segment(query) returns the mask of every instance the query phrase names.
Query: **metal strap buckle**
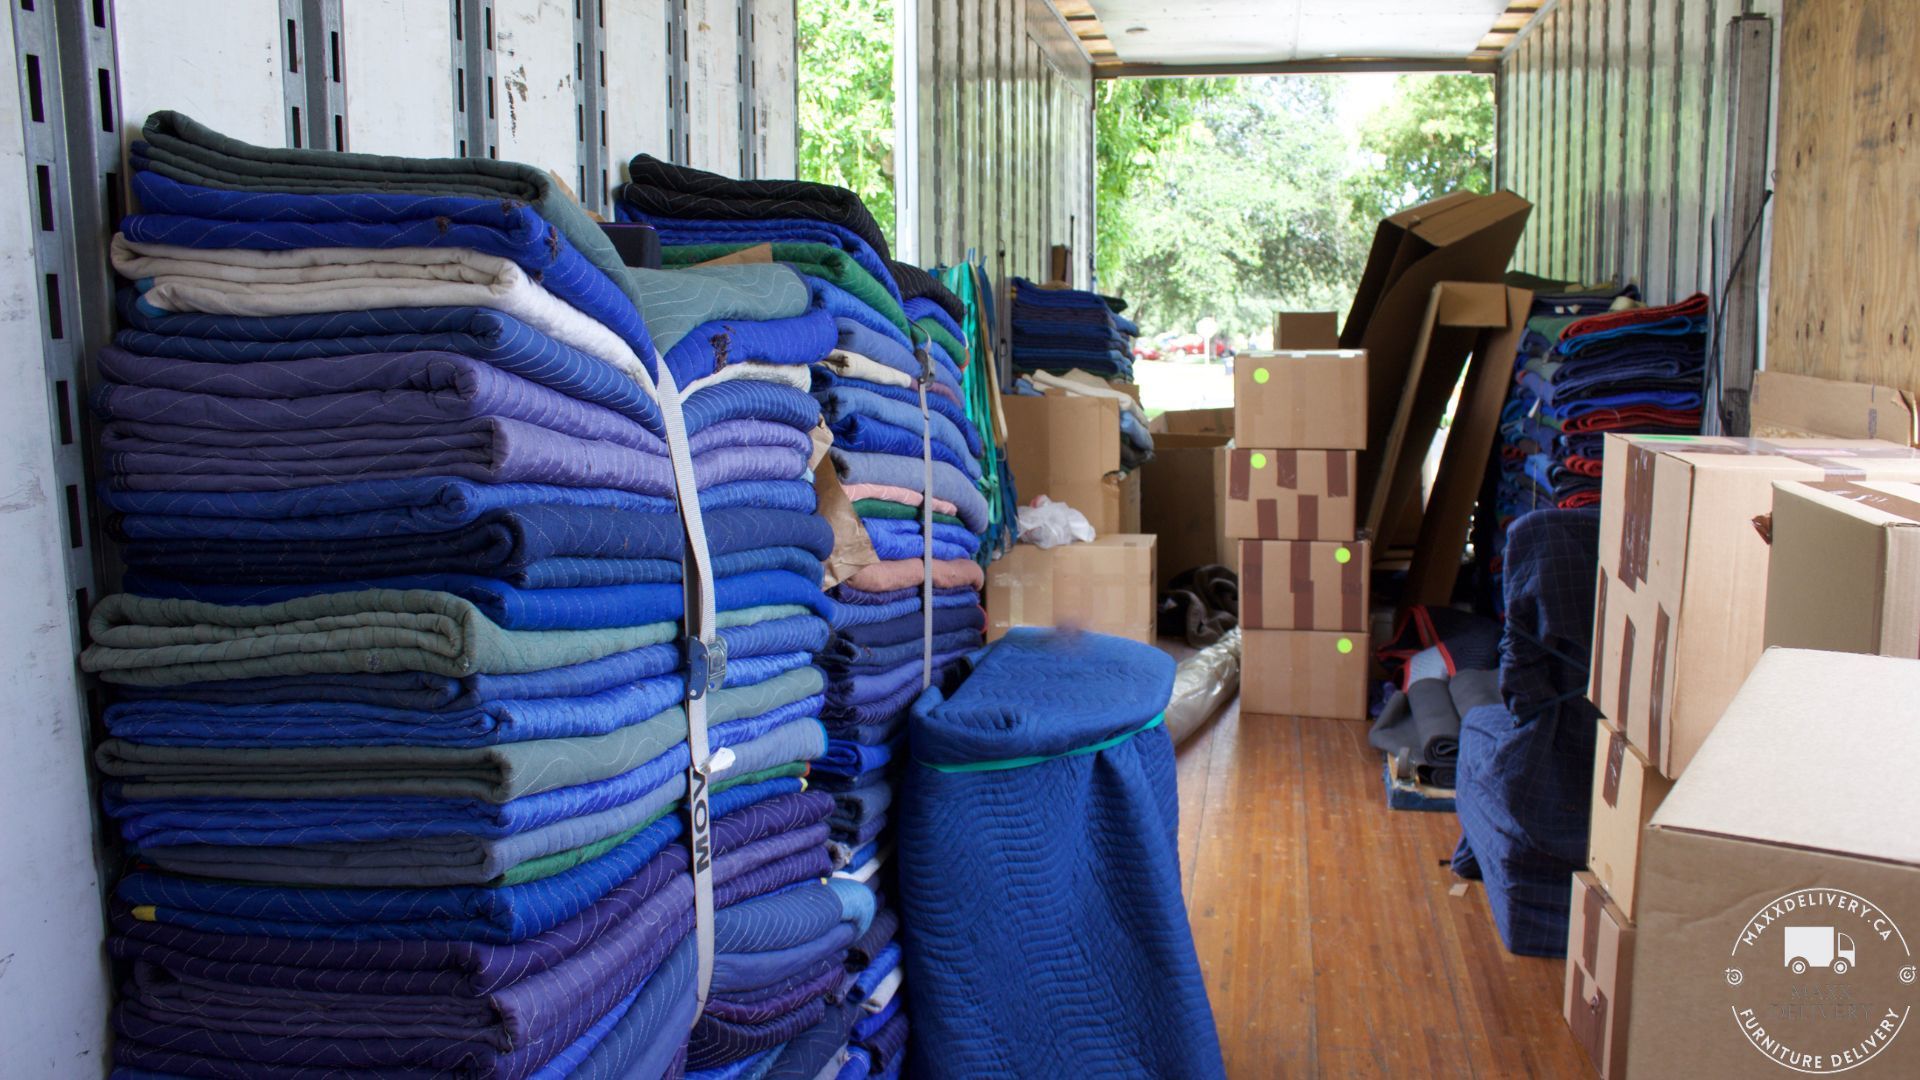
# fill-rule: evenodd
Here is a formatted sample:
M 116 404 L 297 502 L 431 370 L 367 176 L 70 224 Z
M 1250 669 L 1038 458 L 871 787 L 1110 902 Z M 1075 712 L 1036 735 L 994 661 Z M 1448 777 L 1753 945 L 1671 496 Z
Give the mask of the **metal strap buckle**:
M 686 643 L 687 651 L 687 700 L 697 700 L 704 697 L 708 692 L 724 687 L 727 665 L 727 647 L 724 639 L 717 638 L 709 645 L 696 638 L 688 638 Z

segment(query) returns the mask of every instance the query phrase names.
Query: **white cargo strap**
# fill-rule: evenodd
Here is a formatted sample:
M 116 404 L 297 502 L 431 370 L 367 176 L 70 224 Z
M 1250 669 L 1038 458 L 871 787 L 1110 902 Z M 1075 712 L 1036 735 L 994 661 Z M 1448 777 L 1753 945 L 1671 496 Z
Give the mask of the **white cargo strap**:
M 933 479 L 932 428 L 928 402 L 928 388 L 932 380 L 932 362 L 926 333 L 914 326 L 914 338 L 920 370 L 916 383 L 923 424 L 923 498 L 921 515 L 923 539 L 923 586 L 922 590 L 923 620 L 923 667 L 921 684 L 923 690 L 930 686 L 933 672 L 933 615 L 934 611 L 933 544 Z
M 698 958 L 695 1021 L 704 1013 L 714 969 L 714 904 L 708 780 L 711 766 L 707 732 L 706 695 L 724 684 L 726 663 L 725 642 L 717 637 L 713 574 L 679 388 L 656 350 L 660 400 L 685 540 L 683 563 L 685 641 L 687 666 L 684 703 L 690 764 L 687 772 L 686 831 L 694 889 L 695 935 Z

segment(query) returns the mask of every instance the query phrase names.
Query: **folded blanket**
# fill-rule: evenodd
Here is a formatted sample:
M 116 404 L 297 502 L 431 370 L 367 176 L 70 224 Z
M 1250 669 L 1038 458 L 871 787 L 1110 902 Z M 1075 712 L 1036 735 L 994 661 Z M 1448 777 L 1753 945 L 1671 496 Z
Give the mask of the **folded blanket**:
M 143 716 L 194 715 L 211 706 L 220 706 L 211 723 L 220 725 L 287 718 L 290 732 L 295 714 L 323 715 L 333 711 L 379 720 L 379 710 L 450 713 L 486 708 L 497 702 L 506 710 L 521 702 L 589 696 L 681 670 L 685 662 L 677 644 L 657 644 L 578 664 L 512 674 L 473 674 L 456 677 L 417 671 L 364 672 L 296 675 L 174 685 L 159 689 L 132 685 L 115 688 L 122 701 L 106 709 L 110 731 L 117 735 L 128 734 L 115 726 L 116 710 L 138 708 Z M 798 605 L 763 605 L 727 614 L 718 633 L 730 653 L 729 684 L 735 680 L 731 661 L 738 659 L 747 671 L 760 659 L 813 653 L 825 645 L 827 623 Z
M 325 799 L 391 795 L 474 800 L 497 803 L 613 777 L 646 764 L 686 738 L 686 713 L 676 704 L 648 715 L 611 712 L 600 718 L 604 734 L 535 739 L 474 748 L 443 747 L 430 744 L 217 747 L 148 745 L 120 739 L 105 740 L 95 751 L 96 765 L 111 779 L 115 796 L 126 800 L 212 798 L 255 799 Z M 711 692 L 708 717 L 716 735 L 727 722 L 755 717 L 818 695 L 826 684 L 820 669 L 805 665 L 751 687 L 731 687 Z
M 823 651 L 829 657 L 860 658 L 863 654 L 857 650 L 907 643 L 920 643 L 926 621 L 917 606 L 886 619 L 836 627 L 830 643 Z M 968 603 L 935 607 L 932 617 L 932 631 L 937 636 L 963 630 L 982 631 L 985 626 L 985 614 L 978 602 L 978 593 L 971 593 Z M 917 595 L 907 599 L 908 604 L 918 604 Z
M 793 218 L 734 221 L 669 217 L 646 213 L 623 199 L 616 204 L 616 216 L 622 221 L 633 221 L 653 227 L 664 246 L 723 244 L 752 244 L 785 242 L 816 243 L 834 246 L 846 252 L 870 275 L 891 292 L 896 288 L 880 257 L 864 239 L 844 228 L 830 223 Z M 876 320 L 885 323 L 884 317 L 876 315 Z
M 419 351 L 263 361 L 217 362 L 144 355 L 109 346 L 98 354 L 101 375 L 108 381 L 95 391 L 94 408 L 111 420 L 184 425 L 226 432 L 348 427 L 384 424 L 427 425 L 489 417 L 513 419 L 578 437 L 665 454 L 665 440 L 643 424 L 602 405 L 569 395 L 480 360 L 443 351 Z
M 924 465 L 918 454 L 910 458 L 890 454 L 853 452 L 836 447 L 828 452 L 843 482 L 858 484 L 866 483 L 925 490 Z M 988 509 L 985 499 L 967 474 L 937 458 L 933 463 L 933 496 L 953 504 L 969 531 L 985 533 L 988 523 Z
M 857 194 L 846 189 L 815 182 L 792 180 L 739 180 L 665 161 L 642 153 L 628 163 L 630 182 L 620 190 L 621 200 L 640 210 L 665 217 L 749 221 L 773 218 L 797 218 L 829 223 L 848 229 L 884 257 L 888 242 Z M 890 268 L 881 272 L 891 281 Z
M 822 370 L 813 373 L 813 390 L 829 423 L 851 416 L 867 416 L 916 433 L 922 430 L 923 419 L 914 391 L 877 384 L 864 384 Z M 939 395 L 929 395 L 927 423 L 935 438 L 966 458 L 978 458 L 985 452 L 977 430 L 968 418 L 964 407 Z
M 889 645 L 860 645 L 838 636 L 816 660 L 835 679 L 859 675 L 875 674 L 891 670 L 906 664 L 916 663 L 922 658 L 925 641 L 917 635 L 912 639 Z M 937 657 L 973 651 L 983 643 L 981 631 L 974 629 L 959 629 L 936 633 L 932 639 L 932 651 Z
M 637 768 L 607 780 L 537 794 L 498 804 L 467 800 L 397 797 L 318 800 L 158 799 L 126 801 L 107 791 L 106 807 L 129 844 L 150 847 L 192 844 L 279 846 L 348 843 L 459 836 L 506 837 L 571 819 L 625 807 L 633 820 L 644 821 L 656 807 L 672 800 L 675 787 L 683 789 L 689 760 L 684 742 Z M 817 756 L 824 750 L 824 729 L 815 717 L 824 703 L 819 697 L 743 721 L 713 738 L 737 740 L 733 761 L 716 773 L 723 776 L 743 775 Z
M 859 299 L 902 331 L 908 330 L 909 322 L 898 298 L 840 247 L 816 243 L 777 242 L 769 245 L 772 259 L 801 273 L 829 281 Z M 714 244 L 668 246 L 663 248 L 663 262 L 669 266 L 688 266 L 723 257 L 755 245 L 718 243 Z
M 363 192 L 324 198 L 282 193 L 239 193 L 179 183 L 137 165 L 132 187 L 144 212 L 126 217 L 119 224 L 131 240 L 208 249 L 240 249 L 440 247 L 466 249 L 511 260 L 558 297 L 627 341 L 637 354 L 650 358 L 654 349 L 631 296 L 606 270 L 592 264 L 548 222 L 527 207 L 501 201 Z
M 877 363 L 906 374 L 912 379 L 918 379 L 922 366 L 910 345 L 888 335 L 874 331 L 860 321 L 839 317 L 836 321 L 839 348 L 865 357 Z M 961 373 L 943 351 L 928 349 L 928 356 L 934 360 L 933 376 L 937 383 L 948 387 L 958 398 L 963 385 Z
M 638 513 L 613 507 L 534 504 L 489 511 L 462 527 L 444 531 L 348 535 L 326 540 L 245 540 L 210 537 L 129 540 L 125 557 L 131 569 L 189 580 L 205 580 L 214 575 L 234 583 L 306 582 L 459 571 L 510 580 L 534 567 L 563 560 L 620 565 L 640 560 L 659 560 L 673 567 L 675 581 L 684 551 L 684 534 L 679 515 Z M 705 513 L 710 552 L 719 558 L 768 550 L 796 550 L 818 562 L 831 553 L 832 529 L 818 515 L 789 511 L 734 508 Z
M 91 644 L 81 655 L 82 667 L 108 681 L 157 685 L 304 673 L 413 670 L 445 675 L 523 672 L 575 664 L 673 639 L 678 632 L 674 622 L 580 631 L 509 631 L 487 618 L 474 603 L 441 591 L 372 590 L 321 594 L 264 606 L 236 607 L 186 600 L 145 598 L 123 593 L 102 598 L 89 617 Z
M 533 166 L 481 157 L 434 159 L 256 146 L 219 134 L 179 112 L 161 111 L 149 115 L 133 148 L 134 166 L 180 182 L 236 191 L 336 196 L 368 193 L 461 196 L 498 205 L 504 201 L 527 203 L 637 304 L 639 299 L 624 273 L 624 264 L 610 241 L 573 196 L 546 171 Z M 303 212 L 329 203 L 329 198 L 302 201 Z
M 859 499 L 853 503 L 856 514 L 864 520 L 884 520 L 908 522 L 919 522 L 924 514 L 917 506 L 876 499 Z M 936 524 L 964 528 L 959 518 L 936 510 L 932 516 Z M 980 538 L 974 537 L 976 545 Z
M 111 252 L 116 271 L 138 283 L 139 305 L 155 313 L 184 311 L 241 316 L 283 316 L 359 309 L 478 306 L 494 308 L 651 386 L 652 375 L 630 343 L 545 290 L 512 261 L 463 248 L 310 248 L 279 251 L 257 251 L 235 248 L 200 250 L 161 243 L 139 243 L 117 234 Z
M 811 305 L 810 293 L 793 269 L 777 264 L 742 264 L 660 270 L 630 267 L 625 271 L 640 294 L 639 310 L 657 349 L 666 354 L 699 325 L 715 322 L 758 322 L 792 318 L 805 314 Z
M 846 584 L 859 589 L 878 592 L 911 587 L 923 581 L 925 563 L 919 559 L 882 561 L 865 567 L 846 579 Z M 960 588 L 980 589 L 984 584 L 984 571 L 971 559 L 937 560 L 932 561 L 934 586 L 941 589 Z
M 937 436 L 928 445 L 920 427 L 904 428 L 864 415 L 844 415 L 830 424 L 835 447 L 847 453 L 868 453 L 893 455 L 918 461 L 922 459 L 924 449 L 930 448 L 932 459 L 955 468 L 977 486 L 981 468 L 978 461 Z
M 882 558 L 912 558 L 920 556 L 924 524 L 909 517 L 880 516 L 862 519 L 862 523 L 878 548 L 884 543 L 912 546 L 895 556 L 881 550 Z M 952 554 L 936 554 L 935 559 L 968 558 L 978 551 L 981 538 L 969 532 L 962 525 L 942 523 L 936 520 L 932 527 L 932 533 L 936 548 L 943 546 L 959 550 Z
M 852 483 L 843 485 L 843 489 L 850 499 L 854 501 L 857 512 L 863 504 L 890 504 L 907 508 L 911 511 L 917 510 L 924 500 L 922 493 L 916 490 L 881 484 Z M 932 501 L 937 520 L 941 517 L 948 517 L 958 524 L 957 507 L 952 503 L 935 496 Z M 862 516 L 882 516 L 882 510 L 860 511 Z
M 1214 1024 L 1181 897 L 1172 744 L 1158 718 L 1171 690 L 1175 663 L 1158 649 L 1101 635 L 1018 628 L 921 696 L 912 713 L 909 773 L 897 801 L 900 904 L 915 947 L 905 957 L 915 1025 L 922 1033 L 908 1049 L 915 1077 L 991 1075 L 1013 1060 L 1036 1075 L 1095 1074 L 1198 1077 L 1225 1076 Z M 1017 985 L 1021 995 L 980 994 L 979 987 Z

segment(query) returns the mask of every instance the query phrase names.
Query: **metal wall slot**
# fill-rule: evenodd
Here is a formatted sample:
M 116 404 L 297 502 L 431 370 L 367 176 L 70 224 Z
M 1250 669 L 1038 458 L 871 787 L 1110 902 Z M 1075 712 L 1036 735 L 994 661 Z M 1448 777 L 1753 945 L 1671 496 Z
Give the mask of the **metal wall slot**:
M 459 156 L 497 157 L 498 129 L 494 105 L 495 65 L 492 0 L 451 0 L 454 152 Z

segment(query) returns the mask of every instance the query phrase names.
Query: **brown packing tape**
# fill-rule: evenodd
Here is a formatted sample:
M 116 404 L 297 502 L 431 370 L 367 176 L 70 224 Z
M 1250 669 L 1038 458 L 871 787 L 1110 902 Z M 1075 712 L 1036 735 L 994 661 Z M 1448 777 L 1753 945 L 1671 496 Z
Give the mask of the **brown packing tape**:
M 1235 449 L 1229 453 L 1229 477 L 1228 498 L 1235 500 L 1246 500 L 1250 493 L 1251 451 Z
M 1248 627 L 1263 627 L 1265 623 L 1263 604 L 1264 588 L 1264 544 L 1258 541 L 1241 543 L 1241 555 L 1243 580 L 1241 590 L 1242 620 Z
M 1811 482 L 1808 486 L 1827 492 L 1893 516 L 1920 523 L 1920 502 L 1868 488 L 1858 483 L 1829 477 L 1818 482 Z
M 1670 616 L 1664 605 L 1656 605 L 1656 615 L 1649 697 L 1649 751 L 1657 762 L 1663 738 L 1664 718 L 1664 684 L 1668 663 Z
M 1609 1002 L 1605 993 L 1597 984 L 1592 984 L 1590 994 L 1584 996 L 1584 1000 L 1576 1004 L 1576 1009 L 1581 1017 L 1581 1022 L 1575 1026 L 1575 1035 L 1588 1053 L 1596 1069 L 1604 1069 L 1606 1065 L 1606 1043 L 1609 1032 L 1610 1012 Z
M 1602 780 L 1601 791 L 1603 802 L 1610 808 L 1618 808 L 1619 791 L 1627 748 L 1627 740 L 1621 731 L 1615 730 L 1610 733 L 1607 762 Z
M 1264 498 L 1256 501 L 1256 527 L 1261 536 L 1273 536 L 1278 534 L 1278 508 L 1276 499 Z
M 1275 484 L 1283 490 L 1297 490 L 1299 482 L 1299 451 L 1291 449 L 1274 450 L 1270 455 L 1275 472 Z
M 1348 555 L 1347 562 L 1340 564 L 1340 584 L 1342 599 L 1342 628 L 1357 629 L 1365 625 L 1365 612 L 1363 607 L 1366 567 L 1362 564 L 1367 561 L 1359 558 L 1353 550 L 1343 546 L 1337 550 Z
M 1290 591 L 1293 599 L 1292 628 L 1303 629 L 1315 627 L 1315 592 L 1312 547 L 1309 543 L 1294 543 L 1290 546 Z
M 1298 530 L 1303 538 L 1311 540 L 1322 539 L 1319 523 L 1319 500 L 1315 495 L 1299 496 L 1297 502 Z
M 1351 471 L 1349 465 L 1353 451 L 1327 451 L 1327 494 L 1333 498 L 1344 498 L 1349 495 L 1350 475 Z
M 1622 635 L 1621 668 L 1618 680 L 1618 696 L 1614 704 L 1616 709 L 1615 718 L 1622 726 L 1626 725 L 1630 706 L 1636 631 L 1635 625 L 1630 615 L 1625 618 Z M 1657 748 L 1649 748 L 1656 752 L 1652 755 L 1657 761 Z
M 1590 975 L 1598 971 L 1597 956 L 1603 905 L 1600 888 L 1596 881 L 1584 885 L 1582 896 L 1582 965 Z
M 1619 572 L 1623 584 L 1633 591 L 1646 580 L 1652 520 L 1655 454 L 1647 448 L 1636 443 L 1628 447 Z

